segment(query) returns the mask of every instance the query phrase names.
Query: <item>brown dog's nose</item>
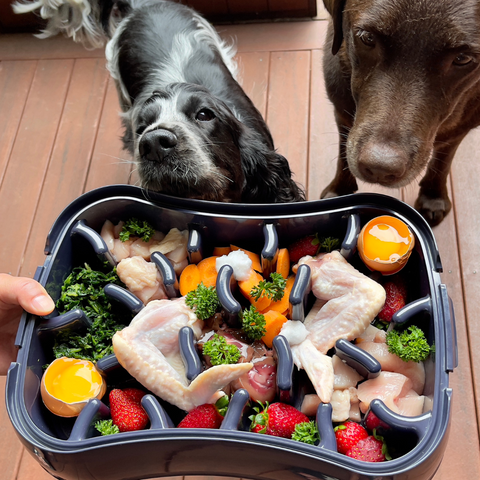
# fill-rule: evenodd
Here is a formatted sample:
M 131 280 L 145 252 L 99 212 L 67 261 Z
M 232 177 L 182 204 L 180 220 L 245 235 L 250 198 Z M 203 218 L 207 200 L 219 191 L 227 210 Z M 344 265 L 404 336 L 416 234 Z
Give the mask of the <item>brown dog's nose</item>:
M 361 150 L 358 160 L 358 168 L 364 181 L 372 183 L 378 183 L 384 186 L 389 186 L 400 180 L 405 174 L 409 162 L 407 153 L 401 148 L 395 145 L 369 142 Z
M 158 130 L 153 130 L 144 134 L 139 143 L 139 153 L 142 159 L 160 162 L 174 149 L 178 142 L 177 136 L 171 131 L 163 129 L 156 129 Z

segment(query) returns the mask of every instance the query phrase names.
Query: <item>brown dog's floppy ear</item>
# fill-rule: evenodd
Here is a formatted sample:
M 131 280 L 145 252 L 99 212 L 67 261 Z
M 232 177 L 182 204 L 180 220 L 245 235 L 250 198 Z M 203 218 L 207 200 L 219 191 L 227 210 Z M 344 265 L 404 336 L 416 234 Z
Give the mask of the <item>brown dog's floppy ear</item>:
M 340 48 L 343 40 L 343 30 L 342 26 L 343 20 L 343 12 L 346 0 L 323 0 L 325 7 L 331 16 L 333 21 L 334 31 L 334 36 L 332 46 L 332 54 L 335 55 Z

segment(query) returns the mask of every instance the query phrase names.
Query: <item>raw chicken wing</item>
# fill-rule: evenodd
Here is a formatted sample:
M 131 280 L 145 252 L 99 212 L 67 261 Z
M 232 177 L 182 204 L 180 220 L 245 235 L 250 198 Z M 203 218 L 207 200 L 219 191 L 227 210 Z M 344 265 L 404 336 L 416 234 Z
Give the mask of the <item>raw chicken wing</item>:
M 112 340 L 115 353 L 120 364 L 146 388 L 164 400 L 184 410 L 188 411 L 201 404 L 214 402 L 223 394 L 220 390 L 252 368 L 252 363 L 244 363 L 214 366 L 204 371 L 190 383 L 186 377 L 185 370 L 181 357 L 178 340 L 178 331 L 185 326 L 191 327 L 196 338 L 200 337 L 203 324 L 185 304 L 184 297 L 173 300 L 158 300 L 150 302 L 132 321 L 129 326 L 114 335 Z

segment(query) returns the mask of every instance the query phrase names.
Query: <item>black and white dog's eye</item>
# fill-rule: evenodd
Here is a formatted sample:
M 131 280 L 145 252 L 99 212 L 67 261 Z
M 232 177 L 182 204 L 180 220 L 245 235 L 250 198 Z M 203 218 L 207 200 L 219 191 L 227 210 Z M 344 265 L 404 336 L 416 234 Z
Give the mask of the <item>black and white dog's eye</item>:
M 374 47 L 376 43 L 375 35 L 372 33 L 368 31 L 360 29 L 359 31 L 358 29 L 357 35 L 364 44 L 369 47 Z
M 136 130 L 136 134 L 137 136 L 141 136 L 142 134 L 146 128 L 146 126 L 144 125 L 139 125 Z
M 460 53 L 454 58 L 453 63 L 453 64 L 458 66 L 462 66 L 470 64 L 473 60 L 473 56 L 464 53 Z
M 210 110 L 206 108 L 204 108 L 197 112 L 195 119 L 199 121 L 206 122 L 213 120 L 215 118 L 215 114 Z

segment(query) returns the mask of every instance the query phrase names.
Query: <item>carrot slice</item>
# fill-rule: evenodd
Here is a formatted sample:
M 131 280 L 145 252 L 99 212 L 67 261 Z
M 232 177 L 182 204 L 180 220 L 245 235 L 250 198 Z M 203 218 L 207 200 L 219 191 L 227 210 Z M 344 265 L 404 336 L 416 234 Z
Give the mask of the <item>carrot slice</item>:
M 295 275 L 292 275 L 287 278 L 286 285 L 282 299 L 272 302 L 267 308 L 267 310 L 272 310 L 284 314 L 284 312 L 289 310 L 289 300 L 290 294 L 294 284 L 295 279 Z M 264 313 L 266 312 L 261 312 Z
M 260 257 L 259 255 L 255 253 L 241 248 L 233 245 L 230 245 L 231 251 L 241 250 L 242 251 L 252 260 L 252 269 L 260 273 L 264 271 L 263 270 L 261 263 Z
M 289 253 L 287 248 L 282 248 L 284 249 L 279 249 L 277 259 L 276 269 L 276 273 L 278 273 L 282 275 L 286 280 L 290 272 L 290 260 Z
M 243 296 L 249 300 L 253 306 L 255 306 L 258 311 L 262 311 L 266 309 L 271 302 L 271 299 L 266 296 L 262 295 L 257 301 L 251 296 L 251 292 L 252 288 L 258 285 L 260 281 L 264 280 L 261 274 L 257 273 L 252 267 L 249 277 L 245 280 L 239 281 L 238 285 Z
M 191 291 L 196 289 L 201 282 L 201 277 L 200 272 L 196 264 L 190 264 L 185 267 L 180 276 L 179 282 L 179 286 L 180 294 L 184 296 Z
M 213 251 L 213 256 L 219 256 L 228 255 L 231 251 L 231 250 L 230 246 L 226 246 L 224 247 L 215 247 Z
M 272 348 L 273 340 L 279 333 L 284 323 L 288 320 L 285 316 L 278 312 L 272 310 L 268 310 L 264 315 L 266 323 L 266 334 L 262 338 L 263 342 L 268 346 L 266 347 Z
M 212 256 L 204 259 L 197 264 L 199 271 L 201 280 L 206 287 L 216 286 L 216 281 L 218 273 L 216 269 L 216 262 L 217 256 Z

